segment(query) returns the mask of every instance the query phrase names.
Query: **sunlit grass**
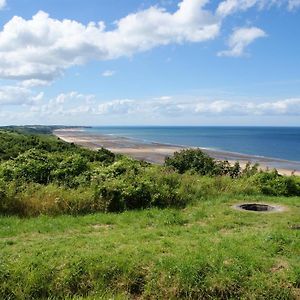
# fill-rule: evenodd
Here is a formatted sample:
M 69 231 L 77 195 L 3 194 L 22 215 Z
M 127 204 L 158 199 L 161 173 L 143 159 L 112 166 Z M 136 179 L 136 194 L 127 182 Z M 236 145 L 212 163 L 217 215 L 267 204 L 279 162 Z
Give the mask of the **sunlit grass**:
M 61 216 L 57 217 L 41 216 L 37 218 L 23 219 L 15 217 L 0 217 L 0 299 L 38 299 L 52 297 L 51 299 L 95 299 L 118 297 L 115 299 L 138 298 L 165 299 L 185 298 L 212 299 L 292 299 L 300 286 L 300 231 L 291 227 L 300 223 L 299 198 L 285 198 L 249 196 L 222 196 L 199 201 L 182 210 L 168 209 L 152 209 L 141 211 L 130 211 L 119 214 L 96 214 L 77 217 L 71 216 Z M 233 210 L 232 205 L 243 201 L 261 201 L 283 205 L 288 209 L 282 213 L 256 213 Z

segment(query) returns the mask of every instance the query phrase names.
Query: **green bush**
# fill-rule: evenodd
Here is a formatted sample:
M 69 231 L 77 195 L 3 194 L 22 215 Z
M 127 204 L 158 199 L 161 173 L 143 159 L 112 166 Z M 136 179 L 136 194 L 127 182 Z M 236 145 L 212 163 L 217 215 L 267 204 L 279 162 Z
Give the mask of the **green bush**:
M 182 183 L 182 176 L 174 172 L 167 169 L 161 168 L 152 168 L 154 169 L 149 169 L 145 176 L 146 176 L 151 183 L 152 191 L 152 199 L 151 201 L 153 206 L 160 207 L 174 207 L 181 208 L 185 206 L 189 202 L 189 198 L 187 194 L 181 194 L 180 190 Z
M 105 204 L 105 211 L 112 212 L 118 212 L 131 209 L 140 209 L 145 208 L 150 206 L 151 200 L 151 189 L 148 182 L 126 182 L 122 179 L 113 179 L 107 181 L 97 188 L 96 197 L 102 199 Z
M 78 151 L 79 148 L 72 144 L 67 143 L 62 141 L 55 137 L 50 135 L 35 135 L 23 133 L 13 130 L 6 130 L 0 129 L 0 161 L 8 160 L 16 157 L 22 153 L 34 148 L 34 149 L 41 150 L 48 152 L 57 152 L 74 151 Z
M 187 171 L 192 171 L 201 175 L 213 175 L 215 171 L 215 161 L 205 153 L 199 149 L 186 149 L 188 150 L 183 150 L 179 152 L 175 152 L 174 156 L 166 158 L 165 163 L 166 166 L 174 167 L 181 175 Z
M 73 187 L 79 185 L 76 181 L 76 177 L 83 174 L 84 172 L 88 171 L 89 168 L 87 159 L 83 157 L 78 154 L 73 154 L 63 158 L 57 165 L 56 169 L 51 170 L 51 177 L 55 181 L 60 184 L 62 183 L 70 187 Z
M 166 158 L 165 162 L 165 166 L 172 167 L 176 170 L 181 174 L 182 174 L 188 171 L 204 176 L 220 176 L 227 175 L 233 178 L 238 178 L 241 174 L 241 169 L 239 164 L 237 161 L 232 167 L 228 161 L 218 161 L 212 158 L 201 150 L 199 149 L 187 149 L 179 152 L 175 152 L 174 156 Z
M 254 175 L 252 179 L 254 183 L 258 186 L 261 192 L 266 195 L 283 196 L 300 196 L 300 181 L 298 177 L 292 176 L 284 176 L 280 175 L 276 170 L 272 172 L 262 172 Z
M 0 168 L 0 177 L 7 181 L 16 180 L 22 180 L 28 182 L 34 182 L 44 184 L 50 183 L 50 174 L 52 170 L 56 168 L 56 162 L 50 158 L 46 152 L 41 150 L 31 149 L 24 153 L 19 155 L 16 159 L 8 161 L 2 164 Z
M 187 200 L 179 194 L 179 190 L 181 182 L 180 176 L 174 172 L 170 173 L 164 173 L 159 167 L 151 169 L 151 168 L 145 170 L 141 169 L 136 173 L 126 173 L 118 177 L 112 177 L 98 185 L 96 192 L 97 197 L 101 198 L 106 205 L 106 211 L 121 211 L 135 209 L 141 209 L 151 207 L 182 207 L 187 204 Z
M 95 161 L 102 162 L 107 163 L 105 164 L 110 164 L 114 162 L 116 158 L 115 154 L 108 150 L 104 148 L 102 148 L 95 152 Z
M 17 182 L 10 182 L 8 183 L 1 180 L 0 181 L 0 214 L 11 215 L 15 214 L 17 215 L 22 209 L 23 211 L 23 206 L 19 200 L 18 196 L 17 196 L 20 191 L 20 187 Z

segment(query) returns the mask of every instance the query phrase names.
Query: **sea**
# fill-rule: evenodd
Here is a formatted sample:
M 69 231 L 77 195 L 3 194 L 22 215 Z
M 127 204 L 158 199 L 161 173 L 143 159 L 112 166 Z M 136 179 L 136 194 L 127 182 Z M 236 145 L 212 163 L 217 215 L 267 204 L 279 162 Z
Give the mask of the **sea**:
M 232 152 L 261 157 L 277 158 L 278 159 L 300 162 L 300 127 L 207 127 L 196 127 L 160 126 L 143 126 L 139 127 L 127 126 L 112 126 L 108 127 L 94 127 L 86 128 L 85 131 L 90 134 L 103 134 L 129 138 L 144 143 L 157 143 L 183 146 L 200 147 L 215 150 Z

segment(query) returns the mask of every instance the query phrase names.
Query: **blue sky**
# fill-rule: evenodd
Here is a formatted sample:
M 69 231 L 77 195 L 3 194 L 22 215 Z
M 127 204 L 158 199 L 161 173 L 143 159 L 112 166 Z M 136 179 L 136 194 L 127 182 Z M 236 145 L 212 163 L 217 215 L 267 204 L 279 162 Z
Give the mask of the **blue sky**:
M 29 0 L 0 0 L 0 124 L 131 125 L 269 125 L 300 126 L 300 0 L 148 0 L 144 1 L 130 0 L 47 0 L 43 1 Z

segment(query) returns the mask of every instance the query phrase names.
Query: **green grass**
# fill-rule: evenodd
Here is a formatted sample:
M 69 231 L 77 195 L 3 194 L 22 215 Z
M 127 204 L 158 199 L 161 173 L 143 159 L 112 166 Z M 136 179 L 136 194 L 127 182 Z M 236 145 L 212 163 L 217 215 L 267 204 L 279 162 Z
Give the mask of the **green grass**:
M 98 214 L 82 216 L 61 216 L 57 217 L 41 216 L 37 218 L 23 219 L 16 217 L 0 217 L 0 299 L 176 299 L 180 298 L 191 299 L 291 299 L 295 298 L 300 289 L 300 231 L 291 227 L 300 224 L 300 197 L 290 198 L 247 196 L 216 196 L 193 204 L 182 210 L 168 209 L 152 209 L 141 211 L 129 211 L 119 214 Z M 244 212 L 235 210 L 230 206 L 243 201 L 260 201 L 285 205 L 288 211 L 281 213 L 262 213 Z

